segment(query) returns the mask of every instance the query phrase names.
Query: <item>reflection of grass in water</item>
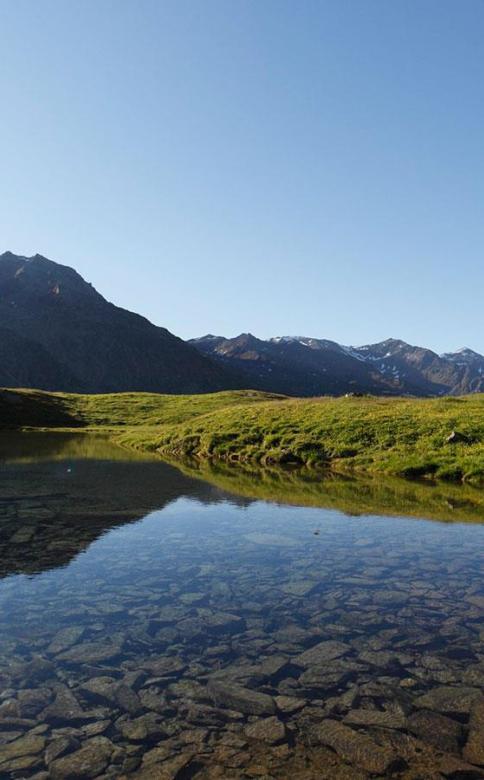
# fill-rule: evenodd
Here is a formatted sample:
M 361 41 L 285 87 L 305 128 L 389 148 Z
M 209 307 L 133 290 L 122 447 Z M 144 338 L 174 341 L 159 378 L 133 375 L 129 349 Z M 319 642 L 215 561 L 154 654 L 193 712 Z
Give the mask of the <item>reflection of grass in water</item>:
M 412 481 L 382 476 L 372 477 L 348 477 L 306 468 L 261 467 L 244 464 L 226 464 L 216 460 L 172 460 L 171 464 L 188 476 L 204 480 L 226 491 L 249 498 L 305 506 L 332 508 L 351 514 L 375 514 L 406 515 L 450 521 L 482 522 L 484 517 L 484 493 L 470 486 Z M 101 434 L 30 432 L 24 433 L 0 434 L 0 461 L 11 463 L 29 463 L 41 461 L 92 460 L 126 462 L 161 462 L 160 456 L 152 453 L 121 448 L 107 436 Z
M 29 463 L 43 461 L 86 460 L 87 459 L 109 461 L 138 462 L 160 461 L 160 457 L 153 453 L 126 449 L 121 447 L 106 435 L 97 434 L 73 433 L 27 432 L 23 433 L 0 433 L 0 462 L 11 463 Z
M 468 485 L 458 486 L 448 484 L 411 481 L 388 477 L 358 478 L 345 477 L 333 474 L 319 475 L 308 469 L 261 468 L 196 461 L 172 461 L 188 476 L 203 479 L 222 489 L 245 497 L 281 503 L 334 509 L 355 515 L 368 514 L 405 515 L 451 522 L 484 522 L 484 494 Z

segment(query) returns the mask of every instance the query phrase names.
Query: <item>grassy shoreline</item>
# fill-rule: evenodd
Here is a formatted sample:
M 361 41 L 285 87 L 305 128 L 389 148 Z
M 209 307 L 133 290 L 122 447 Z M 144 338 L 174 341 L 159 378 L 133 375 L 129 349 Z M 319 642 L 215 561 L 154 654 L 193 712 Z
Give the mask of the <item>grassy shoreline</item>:
M 82 395 L 23 390 L 0 390 L 0 428 L 35 429 L 79 429 L 109 433 L 124 446 L 160 454 L 173 459 L 193 458 L 205 461 L 269 465 L 294 464 L 346 473 L 388 474 L 392 476 L 428 478 L 484 486 L 484 395 L 425 399 L 366 397 L 298 399 L 253 391 L 226 392 L 192 396 L 177 396 L 146 393 L 120 393 L 101 395 Z M 454 442 L 447 441 L 452 432 L 457 432 Z

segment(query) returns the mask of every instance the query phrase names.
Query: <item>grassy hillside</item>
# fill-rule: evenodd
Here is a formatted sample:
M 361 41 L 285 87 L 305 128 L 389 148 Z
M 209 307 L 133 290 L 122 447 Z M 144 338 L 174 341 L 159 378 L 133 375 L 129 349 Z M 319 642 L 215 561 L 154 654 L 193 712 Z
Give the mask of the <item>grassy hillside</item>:
M 134 393 L 98 395 L 55 394 L 21 390 L 0 390 L 0 427 L 41 427 L 82 428 L 107 432 L 117 436 L 123 444 L 142 450 L 158 451 L 168 457 L 279 464 L 295 463 L 310 466 L 326 466 L 335 471 L 366 471 L 410 477 L 434 477 L 451 481 L 484 484 L 484 395 L 473 395 L 460 398 L 421 399 L 364 397 L 297 399 L 252 391 L 240 391 L 191 396 L 181 396 Z M 453 430 L 459 435 L 453 444 L 446 441 Z
M 133 446 L 149 447 L 171 457 L 184 456 L 270 464 L 281 463 L 298 463 L 308 465 L 326 465 L 338 471 L 354 470 L 385 473 L 409 477 L 435 477 L 452 481 L 484 482 L 484 395 L 461 398 L 426 399 L 348 398 L 292 399 L 219 409 L 181 424 L 163 426 L 152 434 L 130 431 L 123 440 Z M 455 430 L 462 441 L 447 443 L 447 438 Z
M 168 395 L 152 393 L 73 394 L 67 393 L 55 393 L 26 389 L 0 389 L 0 428 L 98 428 L 115 430 L 122 426 L 142 428 L 177 424 L 214 411 L 242 404 L 249 407 L 254 403 L 286 399 L 275 394 L 252 391 L 228 391 L 216 393 L 191 395 Z

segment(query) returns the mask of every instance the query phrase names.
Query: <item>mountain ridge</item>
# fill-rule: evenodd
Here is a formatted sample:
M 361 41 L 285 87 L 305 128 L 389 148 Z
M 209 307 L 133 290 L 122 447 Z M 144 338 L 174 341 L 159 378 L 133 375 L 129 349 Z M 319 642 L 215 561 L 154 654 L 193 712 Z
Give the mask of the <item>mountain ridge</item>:
M 330 340 L 311 337 L 278 336 L 263 340 L 244 333 L 230 339 L 212 334 L 189 341 L 199 350 L 226 365 L 232 363 L 239 373 L 247 373 L 256 389 L 285 392 L 289 395 L 323 394 L 318 390 L 337 394 L 354 391 L 381 394 L 394 394 L 431 396 L 448 394 L 457 395 L 484 391 L 484 356 L 467 347 L 440 355 L 430 349 L 410 344 L 400 339 L 390 338 L 378 343 L 356 346 L 346 346 Z
M 39 254 L 29 257 L 8 252 L 0 255 L 0 326 L 3 336 L 0 342 L 0 385 L 24 386 L 50 390 L 86 392 L 143 391 L 182 393 L 205 392 L 236 388 L 240 384 L 229 369 L 224 369 L 164 328 L 152 324 L 146 318 L 110 303 L 73 269 L 50 260 Z M 16 345 L 20 338 L 29 354 L 41 349 L 50 368 L 46 378 L 38 365 L 36 369 L 30 358 L 27 372 L 25 362 Z M 8 359 L 9 373 L 2 370 Z
M 185 341 L 140 315 L 112 304 L 73 268 L 55 262 L 38 253 L 30 257 L 8 251 L 0 255 L 0 386 L 34 388 L 57 391 L 96 393 L 138 391 L 183 394 L 248 388 L 296 396 L 341 395 L 349 393 L 366 393 L 378 395 L 457 395 L 484 391 L 484 357 L 468 347 L 442 354 L 392 338 L 371 345 L 347 346 L 327 339 L 299 336 L 278 336 L 264 340 L 249 332 L 229 339 L 212 334 Z

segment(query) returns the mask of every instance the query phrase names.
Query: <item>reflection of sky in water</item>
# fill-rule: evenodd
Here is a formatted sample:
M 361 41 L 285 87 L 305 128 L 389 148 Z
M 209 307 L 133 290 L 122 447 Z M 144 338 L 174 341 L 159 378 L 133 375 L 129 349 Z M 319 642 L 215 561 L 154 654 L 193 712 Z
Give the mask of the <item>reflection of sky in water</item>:
M 242 576 L 242 594 L 246 585 L 246 576 L 253 572 L 253 586 L 256 591 L 261 573 L 265 588 L 274 588 L 274 595 L 280 585 L 294 577 L 310 577 L 321 592 L 338 584 L 344 588 L 348 576 L 364 576 L 367 568 L 377 566 L 378 570 L 370 574 L 371 588 L 389 588 L 389 577 L 407 597 L 412 591 L 412 577 L 423 578 L 429 588 L 437 582 L 445 588 L 446 565 L 460 572 L 460 588 L 474 575 L 484 534 L 484 527 L 459 524 L 447 525 L 397 518 L 360 517 L 349 518 L 336 511 L 278 506 L 259 502 L 243 507 L 225 502 L 206 505 L 192 499 L 180 498 L 160 511 L 151 512 L 142 521 L 112 529 L 72 560 L 68 567 L 45 572 L 33 577 L 11 577 L 0 583 L 0 604 L 16 623 L 23 614 L 55 624 L 55 608 L 65 609 L 65 599 L 97 600 L 100 594 L 122 604 L 124 596 L 118 590 L 120 584 L 142 587 L 144 578 L 159 577 L 160 583 L 174 585 L 177 593 L 192 579 L 182 568 L 209 563 L 212 568 L 201 580 L 209 586 L 212 578 L 229 581 L 234 600 L 238 598 L 238 575 Z M 48 600 L 49 615 L 42 614 L 43 600 Z M 12 612 L 9 608 L 10 598 L 16 607 Z M 347 592 L 359 584 L 353 581 Z

